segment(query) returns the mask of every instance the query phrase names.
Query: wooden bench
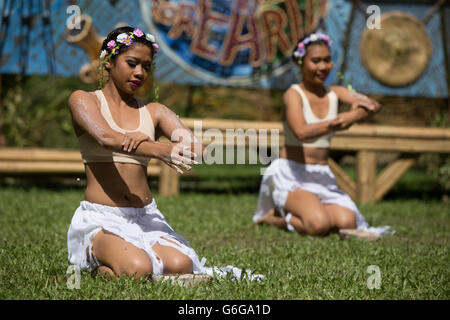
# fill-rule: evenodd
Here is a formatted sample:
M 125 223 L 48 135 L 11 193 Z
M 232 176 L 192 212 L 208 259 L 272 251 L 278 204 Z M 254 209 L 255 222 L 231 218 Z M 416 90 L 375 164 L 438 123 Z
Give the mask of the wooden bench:
M 418 156 L 423 153 L 450 153 L 450 129 L 444 128 L 430 128 L 402 127 L 367 125 L 355 125 L 346 131 L 338 132 L 331 141 L 331 150 L 356 152 L 356 181 L 350 178 L 339 166 L 336 162 L 330 159 L 329 164 L 336 177 L 339 186 L 355 200 L 364 203 L 372 203 L 380 200 L 415 162 Z M 0 148 L 0 176 L 49 175 L 62 175 L 78 177 L 84 174 L 84 168 L 79 151 L 67 150 L 57 150 Z M 262 129 L 271 130 L 278 130 L 279 134 L 278 146 L 283 146 L 284 142 L 282 123 L 278 122 L 263 122 L 215 119 L 201 119 L 181 118 L 182 122 L 193 131 L 205 146 L 211 143 L 222 144 L 225 148 L 229 142 L 236 146 L 236 141 L 226 141 L 226 131 L 231 130 L 236 133 L 245 134 L 250 128 L 257 132 Z M 159 161 L 152 160 L 148 168 L 148 176 L 159 176 L 158 193 L 163 196 L 177 195 L 179 191 L 179 175 L 173 170 Z M 377 176 L 376 152 L 397 152 L 402 155 L 390 164 Z M 210 129 L 216 129 L 222 131 L 223 141 L 212 141 L 204 138 L 204 133 Z M 250 138 L 238 139 L 244 147 L 248 147 Z M 195 130 L 195 122 L 201 123 L 201 130 Z M 270 134 L 269 134 L 266 147 L 270 147 Z M 257 141 L 260 148 L 265 146 L 261 141 Z
M 80 152 L 75 150 L 61 150 L 34 148 L 0 148 L 0 177 L 18 177 L 42 175 L 49 176 L 66 176 L 76 178 L 84 177 L 85 171 Z M 158 191 L 162 196 L 171 195 L 173 191 L 178 189 L 178 185 L 172 185 L 178 183 L 178 179 L 174 179 L 172 172 L 173 170 L 159 161 L 152 159 L 147 169 L 148 176 L 159 176 L 159 180 Z
M 387 192 L 392 188 L 408 169 L 412 167 L 419 155 L 425 153 L 450 153 L 450 128 L 403 127 L 372 125 L 353 125 L 349 130 L 338 132 L 331 140 L 331 150 L 356 152 L 356 181 L 350 178 L 333 159 L 329 160 L 330 167 L 336 177 L 339 186 L 353 199 L 362 203 L 373 203 L 382 199 Z M 279 146 L 284 146 L 283 127 L 281 122 L 264 122 L 212 119 L 182 119 L 184 124 L 194 131 L 195 121 L 202 121 L 202 131 L 215 128 L 223 132 L 227 129 L 243 129 L 244 133 L 247 129 L 256 129 L 279 130 Z M 387 166 L 377 175 L 376 152 L 395 152 L 402 155 Z M 227 142 L 224 132 L 223 146 L 226 146 Z M 204 145 L 211 142 L 203 140 Z M 270 137 L 267 142 L 270 143 Z

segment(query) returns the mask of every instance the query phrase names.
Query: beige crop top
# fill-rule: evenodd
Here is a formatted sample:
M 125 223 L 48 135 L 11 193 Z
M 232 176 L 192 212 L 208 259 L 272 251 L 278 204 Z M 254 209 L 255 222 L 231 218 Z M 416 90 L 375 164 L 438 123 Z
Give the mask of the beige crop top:
M 134 155 L 129 153 L 111 150 L 100 145 L 92 136 L 85 132 L 80 136 L 78 137 L 81 155 L 84 163 L 97 162 L 114 162 L 140 164 L 147 167 L 150 157 Z M 139 114 L 140 120 L 138 128 L 134 130 L 125 130 L 119 127 L 114 121 L 106 99 L 101 89 L 94 92 L 101 103 L 101 114 L 112 129 L 120 133 L 133 132 L 141 132 L 149 136 L 153 142 L 155 138 L 155 128 L 150 114 L 147 108 L 143 103 L 139 102 Z
M 336 118 L 338 111 L 338 99 L 336 95 L 333 91 L 329 90 L 328 94 L 329 102 L 329 107 L 328 114 L 324 118 L 320 118 L 316 117 L 312 111 L 308 100 L 306 96 L 298 84 L 292 85 L 292 87 L 300 94 L 302 101 L 302 109 L 303 115 L 305 119 L 308 124 L 318 123 L 328 121 Z M 322 148 L 330 148 L 330 141 L 333 135 L 333 132 L 322 136 L 315 139 L 303 142 L 298 139 L 287 122 L 288 121 L 283 121 L 284 132 L 285 142 L 285 146 L 300 146 Z

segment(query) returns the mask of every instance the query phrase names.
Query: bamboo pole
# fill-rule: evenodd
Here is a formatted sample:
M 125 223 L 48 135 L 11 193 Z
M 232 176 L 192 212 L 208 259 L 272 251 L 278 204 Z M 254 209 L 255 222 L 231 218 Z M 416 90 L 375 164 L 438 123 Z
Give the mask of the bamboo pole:
M 67 174 L 80 174 L 85 172 L 83 162 L 64 162 L 42 161 L 37 162 L 35 161 L 0 161 L 0 172 L 3 174 L 28 174 L 32 173 L 41 174 L 45 173 L 52 174 L 62 173 Z
M 376 175 L 376 153 L 372 151 L 362 150 L 357 153 L 357 169 L 356 167 L 357 174 L 357 190 L 358 200 L 362 203 L 371 203 L 375 202 Z
M 389 151 L 411 153 L 421 153 L 425 152 L 432 153 L 450 153 L 450 139 L 425 139 L 403 138 L 383 138 L 366 136 L 368 137 L 343 137 L 335 136 L 331 142 L 331 150 L 347 150 L 352 151 L 364 149 L 364 150 L 381 151 Z
M 43 174 L 85 174 L 85 169 L 84 164 L 80 161 L 76 162 L 54 161 L 16 161 L 0 161 L 0 175 L 6 176 L 11 175 Z M 158 176 L 161 171 L 161 166 L 156 164 L 152 164 L 147 167 L 147 174 L 150 176 Z
M 168 166 L 166 165 L 162 165 L 161 170 L 159 177 L 160 181 L 159 182 L 158 190 L 160 195 L 163 196 L 171 196 L 178 195 L 179 193 L 179 177 L 176 171 Z
M 283 131 L 283 127 L 281 122 L 268 121 L 254 121 L 240 120 L 218 119 L 205 119 L 185 118 L 181 118 L 182 123 L 186 125 L 189 129 L 194 129 L 195 122 L 201 123 L 202 127 L 202 130 L 213 129 L 225 130 L 228 129 L 241 129 L 245 130 L 250 129 L 277 129 L 281 132 Z
M 147 167 L 147 175 L 150 176 L 158 176 L 160 175 L 162 170 L 162 166 L 161 165 L 151 164 Z
M 17 148 L 0 148 L 0 160 L 4 160 L 36 161 L 46 161 L 81 162 L 82 159 L 79 151 L 71 150 L 54 150 L 50 149 L 28 148 L 23 149 Z
M 353 125 L 350 129 L 336 133 L 336 136 L 340 136 L 344 137 L 351 136 L 382 137 L 409 138 L 438 139 L 450 139 L 450 129 L 446 128 L 417 127 L 408 127 L 372 125 L 360 125 Z
M 350 129 L 336 133 L 334 137 L 350 137 L 354 136 L 361 137 L 374 137 L 397 138 L 420 139 L 450 139 L 450 129 L 446 128 L 414 127 L 383 126 L 377 125 L 361 125 L 353 125 Z M 244 129 L 242 130 L 255 129 L 257 130 L 262 129 L 279 129 L 280 135 L 284 132 L 282 123 L 277 121 L 254 121 L 240 120 L 218 119 L 207 119 L 181 118 L 180 120 L 190 129 L 194 129 L 195 122 L 201 123 L 202 130 L 213 129 L 225 130 L 228 129 Z

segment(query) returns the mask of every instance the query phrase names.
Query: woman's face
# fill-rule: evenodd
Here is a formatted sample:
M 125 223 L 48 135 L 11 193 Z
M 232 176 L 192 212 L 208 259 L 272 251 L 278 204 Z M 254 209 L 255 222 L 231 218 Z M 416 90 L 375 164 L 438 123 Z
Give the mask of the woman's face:
M 143 44 L 135 43 L 132 47 L 125 52 L 119 55 L 112 63 L 108 62 L 106 66 L 110 71 L 110 80 L 112 80 L 118 89 L 129 94 L 134 94 L 144 83 L 148 78 L 150 74 L 152 65 L 152 53 L 149 47 Z
M 305 57 L 303 58 L 302 69 L 302 79 L 313 84 L 323 84 L 330 72 L 333 66 L 330 49 L 327 45 L 323 44 L 315 44 L 308 47 Z

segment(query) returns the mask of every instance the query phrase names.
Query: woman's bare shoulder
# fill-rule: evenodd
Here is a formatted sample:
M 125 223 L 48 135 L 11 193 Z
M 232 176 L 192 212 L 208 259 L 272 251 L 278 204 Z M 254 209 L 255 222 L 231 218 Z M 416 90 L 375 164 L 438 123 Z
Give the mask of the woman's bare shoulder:
M 289 105 L 293 103 L 301 107 L 302 105 L 302 101 L 300 95 L 292 86 L 284 92 L 283 96 L 283 100 L 285 105 Z
M 156 118 L 154 119 L 159 119 L 162 117 L 170 115 L 173 115 L 174 113 L 171 109 L 166 106 L 165 105 L 158 102 L 149 102 L 151 103 L 147 103 L 146 106 L 152 117 Z
M 168 108 L 166 106 L 158 102 L 150 102 L 146 104 L 146 106 L 149 110 L 153 111 L 158 110 L 164 107 L 164 108 Z
M 69 100 L 69 106 L 72 110 L 72 108 L 77 108 L 81 106 L 93 105 L 98 106 L 99 102 L 96 96 L 95 92 L 91 92 L 82 90 L 76 90 L 70 95 Z

